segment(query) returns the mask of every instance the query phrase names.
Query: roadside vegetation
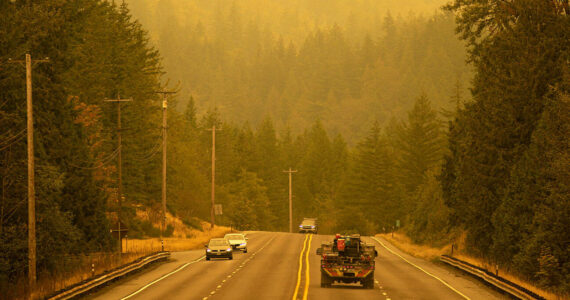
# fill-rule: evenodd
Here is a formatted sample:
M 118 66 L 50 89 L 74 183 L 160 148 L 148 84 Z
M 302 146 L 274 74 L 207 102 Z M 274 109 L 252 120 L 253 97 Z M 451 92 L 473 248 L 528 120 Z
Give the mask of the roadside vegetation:
M 459 238 L 453 241 L 438 247 L 434 247 L 430 245 L 414 243 L 405 233 L 399 232 L 378 234 L 377 237 L 381 237 L 389 242 L 400 250 L 415 257 L 437 262 L 442 255 L 449 255 L 478 267 L 482 268 L 492 273 L 497 271 L 496 267 L 493 263 L 471 255 L 467 251 L 465 242 L 466 232 L 459 234 Z M 540 288 L 535 284 L 528 280 L 522 279 L 519 275 L 513 274 L 511 270 L 499 267 L 498 272 L 499 276 L 549 300 L 560 300 L 562 296 Z M 451 253 L 452 244 L 455 250 Z
M 148 238 L 136 239 L 124 238 L 123 243 L 123 251 L 121 255 L 116 252 L 97 252 L 82 254 L 60 256 L 58 265 L 51 269 L 48 276 L 42 277 L 38 282 L 35 295 L 41 299 L 55 292 L 133 262 L 140 258 L 162 251 L 162 243 L 160 238 Z M 200 222 L 201 229 L 189 228 L 183 225 L 177 226 L 172 237 L 163 238 L 165 251 L 183 251 L 203 249 L 205 244 L 212 238 L 220 238 L 230 231 L 230 227 L 216 226 L 211 230 L 209 222 Z M 9 298 L 26 299 L 25 290 L 12 290 L 4 295 Z M 171 224 L 182 223 L 179 219 L 169 216 L 167 223 Z M 159 230 L 159 224 L 152 224 L 154 230 Z

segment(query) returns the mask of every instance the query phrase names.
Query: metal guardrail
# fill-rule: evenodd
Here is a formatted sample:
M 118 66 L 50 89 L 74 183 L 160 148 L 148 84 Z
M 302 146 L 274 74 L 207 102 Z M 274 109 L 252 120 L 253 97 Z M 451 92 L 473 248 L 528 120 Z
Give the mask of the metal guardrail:
M 102 274 L 83 282 L 74 285 L 47 298 L 50 300 L 58 300 L 71 299 L 81 295 L 101 285 L 116 279 L 134 271 L 138 270 L 151 263 L 162 260 L 166 260 L 170 256 L 170 252 L 160 252 L 139 259 L 131 263 L 113 270 L 107 273 Z
M 440 256 L 440 261 L 448 264 L 464 271 L 483 280 L 501 290 L 511 295 L 520 299 L 530 300 L 539 299 L 546 299 L 518 285 L 496 275 L 486 270 L 455 258 L 447 255 Z

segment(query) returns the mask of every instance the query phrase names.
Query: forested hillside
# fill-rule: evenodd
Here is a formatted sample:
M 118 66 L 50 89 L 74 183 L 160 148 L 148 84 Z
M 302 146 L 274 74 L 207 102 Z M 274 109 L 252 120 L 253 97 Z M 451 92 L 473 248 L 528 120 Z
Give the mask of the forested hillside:
M 570 150 L 570 29 L 568 1 L 518 0 L 506 2 L 455 1 L 437 13 L 435 1 L 412 1 L 410 7 L 395 5 L 402 1 L 207 1 L 143 0 L 121 5 L 94 0 L 0 1 L 0 293 L 24 286 L 27 267 L 26 71 L 18 62 L 27 52 L 35 59 L 49 57 L 49 62 L 33 65 L 36 173 L 38 277 L 49 277 L 61 257 L 75 254 L 114 251 L 117 243 L 108 232 L 117 222 L 117 156 L 121 150 L 123 187 L 122 216 L 131 237 L 156 237 L 158 229 L 136 217 L 137 209 L 159 217 L 161 208 L 162 98 L 155 92 L 166 89 L 179 92 L 168 99 L 167 210 L 190 226 L 210 217 L 212 126 L 216 126 L 216 200 L 225 214 L 215 222 L 245 230 L 288 231 L 288 169 L 293 168 L 293 224 L 305 217 L 318 217 L 321 233 L 350 232 L 369 234 L 392 230 L 397 221 L 415 242 L 439 245 L 456 241 L 460 235 L 466 235 L 466 252 L 509 270 L 532 283 L 562 295 L 570 294 Z M 121 129 L 117 128 L 117 103 L 105 99 L 132 98 L 121 105 Z M 118 146 L 118 129 L 122 133 L 122 146 Z
M 454 20 L 452 15 L 436 10 L 446 1 L 338 1 L 265 1 L 260 0 L 228 1 L 143 0 L 129 2 L 135 16 L 139 16 L 164 58 L 164 66 L 170 80 L 181 83 L 182 104 L 192 95 L 201 108 L 217 107 L 230 121 L 258 124 L 266 117 L 271 117 L 279 130 L 288 127 L 298 134 L 319 118 L 328 131 L 342 134 L 350 145 L 356 144 L 374 120 L 385 126 L 392 117 L 404 117 L 418 93 L 423 92 L 431 99 L 436 109 L 450 108 L 449 97 L 458 89 L 466 96 L 472 75 L 466 61 L 464 44 L 454 36 Z
M 27 219 L 26 88 L 26 70 L 22 64 L 10 63 L 9 59 L 22 60 L 27 52 L 35 59 L 49 58 L 49 63 L 34 64 L 33 75 L 36 198 L 38 273 L 40 277 L 47 276 L 63 255 L 110 250 L 114 244 L 109 233 L 110 224 L 116 222 L 116 204 L 117 110 L 116 103 L 105 102 L 105 98 L 132 97 L 134 101 L 123 105 L 123 149 L 125 194 L 139 202 L 150 202 L 160 190 L 159 176 L 151 176 L 160 166 L 158 160 L 149 160 L 144 163 L 136 163 L 147 155 L 159 138 L 160 105 L 154 91 L 160 88 L 159 81 L 160 64 L 158 52 L 149 45 L 140 25 L 132 19 L 126 7 L 115 7 L 105 2 L 87 1 L 34 1 L 29 5 L 21 1 L 0 1 L 0 161 L 1 186 L 0 219 L 0 294 L 4 295 L 9 282 L 19 282 L 27 270 Z
M 570 149 L 569 104 L 568 100 L 570 84 L 570 22 L 568 1 L 516 1 L 502 5 L 486 5 L 483 10 L 476 1 L 456 1 L 447 7 L 458 14 L 458 33 L 469 42 L 470 58 L 477 70 L 472 93 L 474 101 L 461 110 L 450 127 L 449 142 L 450 148 L 443 169 L 442 184 L 445 203 L 453 210 L 452 225 L 464 227 L 469 232 L 467 241 L 472 251 L 478 255 L 491 258 L 498 264 L 504 265 L 547 287 L 554 287 L 567 293 L 570 291 L 570 236 L 567 230 L 570 226 Z

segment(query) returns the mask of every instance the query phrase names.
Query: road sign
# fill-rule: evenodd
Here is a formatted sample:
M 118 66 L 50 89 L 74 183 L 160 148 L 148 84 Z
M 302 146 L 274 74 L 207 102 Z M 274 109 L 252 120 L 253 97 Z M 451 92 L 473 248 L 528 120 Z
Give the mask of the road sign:
M 215 215 L 222 215 L 223 213 L 222 208 L 222 204 L 215 204 L 214 207 Z
M 120 224 L 120 231 L 119 228 L 119 224 L 117 223 L 113 224 L 113 226 L 110 231 L 113 237 L 117 239 L 119 239 L 119 235 L 121 239 L 125 237 L 128 233 L 128 228 L 122 221 Z
M 400 220 L 396 220 L 396 227 L 399 228 L 400 226 Z

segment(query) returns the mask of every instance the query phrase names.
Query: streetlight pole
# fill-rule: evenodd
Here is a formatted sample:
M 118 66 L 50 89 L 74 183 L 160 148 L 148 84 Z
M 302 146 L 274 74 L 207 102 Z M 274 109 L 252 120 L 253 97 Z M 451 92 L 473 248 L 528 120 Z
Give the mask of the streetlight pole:
M 298 171 L 296 170 L 292 170 L 290 167 L 288 171 L 283 171 L 284 173 L 288 173 L 289 177 L 289 232 L 291 233 L 293 232 L 292 213 L 292 173 L 294 173 Z

